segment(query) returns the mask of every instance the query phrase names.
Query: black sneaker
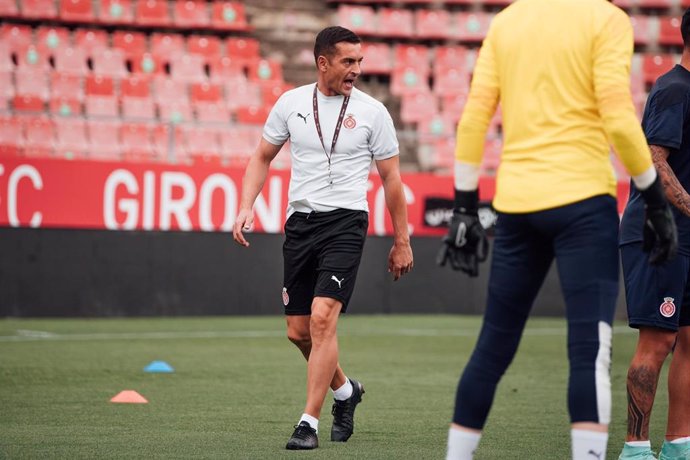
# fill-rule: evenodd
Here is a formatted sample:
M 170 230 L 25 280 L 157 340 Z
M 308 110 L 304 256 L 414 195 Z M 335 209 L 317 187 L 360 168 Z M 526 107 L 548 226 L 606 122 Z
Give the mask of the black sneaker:
M 361 402 L 362 396 L 365 392 L 363 385 L 360 382 L 350 379 L 354 391 L 349 399 L 340 401 L 336 399 L 332 407 L 332 413 L 334 417 L 331 433 L 331 441 L 342 442 L 346 442 L 354 432 L 354 414 L 356 406 Z
M 295 429 L 285 448 L 291 450 L 308 450 L 318 448 L 318 437 L 315 429 L 310 426 L 308 422 L 303 421 L 298 424 L 300 425 L 295 425 Z

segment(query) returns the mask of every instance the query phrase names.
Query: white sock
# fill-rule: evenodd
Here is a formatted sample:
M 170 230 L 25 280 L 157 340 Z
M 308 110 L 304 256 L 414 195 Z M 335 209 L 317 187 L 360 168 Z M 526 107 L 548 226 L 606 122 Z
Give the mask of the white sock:
M 345 382 L 342 386 L 335 390 L 333 390 L 334 399 L 342 401 L 349 399 L 353 393 L 353 386 L 347 377 Z
M 473 460 L 473 455 L 479 443 L 482 434 L 453 428 L 449 428 L 448 443 L 446 460 Z
M 647 441 L 629 441 L 625 442 L 625 444 L 631 447 L 646 447 L 651 449 L 651 444 L 650 440 L 645 440 Z
M 301 417 L 298 423 L 305 421 L 314 429 L 315 429 L 318 434 L 318 426 L 319 420 L 316 418 L 312 416 L 305 413 L 301 416 Z
M 684 437 L 676 439 L 675 439 L 671 441 L 667 441 L 670 442 L 672 444 L 682 444 L 688 442 L 690 442 L 690 437 Z
M 599 460 L 605 460 L 608 437 L 608 433 L 581 429 L 571 429 L 572 455 L 572 460 L 594 460 L 595 457 Z

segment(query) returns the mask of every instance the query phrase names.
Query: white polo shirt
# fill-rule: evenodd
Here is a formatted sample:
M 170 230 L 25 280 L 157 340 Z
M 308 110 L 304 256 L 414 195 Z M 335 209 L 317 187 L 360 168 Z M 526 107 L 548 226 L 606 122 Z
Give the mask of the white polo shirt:
M 288 197 L 287 217 L 294 212 L 325 212 L 340 208 L 369 211 L 366 197 L 368 177 L 373 160 L 383 160 L 399 154 L 399 148 L 394 125 L 390 115 L 383 104 L 358 89 L 353 88 L 335 148 L 331 156 L 331 174 L 329 179 L 328 158 L 321 143 L 315 124 L 313 110 L 313 91 L 316 84 L 309 84 L 285 92 L 272 108 L 263 130 L 264 139 L 274 145 L 281 145 L 290 139 L 292 166 Z M 329 152 L 344 97 L 340 95 L 329 97 L 317 90 L 318 112 L 325 148 Z

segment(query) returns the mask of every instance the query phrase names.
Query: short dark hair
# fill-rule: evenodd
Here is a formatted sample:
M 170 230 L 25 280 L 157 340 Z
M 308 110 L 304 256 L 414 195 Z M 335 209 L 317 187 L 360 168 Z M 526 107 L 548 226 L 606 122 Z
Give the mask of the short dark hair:
M 343 27 L 337 26 L 332 26 L 324 29 L 317 35 L 314 47 L 314 57 L 316 62 L 318 63 L 318 56 L 323 55 L 329 57 L 335 54 L 336 50 L 336 45 L 341 42 L 346 42 L 356 44 L 361 43 L 361 39 L 352 31 Z
M 682 18 L 680 30 L 684 45 L 685 48 L 690 48 L 690 7 L 684 13 Z

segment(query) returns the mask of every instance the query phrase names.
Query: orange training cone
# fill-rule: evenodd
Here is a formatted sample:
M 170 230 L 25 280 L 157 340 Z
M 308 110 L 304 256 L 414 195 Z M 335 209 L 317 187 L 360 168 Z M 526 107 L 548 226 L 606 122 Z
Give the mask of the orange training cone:
M 131 390 L 124 390 L 117 394 L 117 395 L 110 399 L 110 402 L 117 403 L 127 403 L 144 404 L 148 402 L 144 397 L 135 391 Z

